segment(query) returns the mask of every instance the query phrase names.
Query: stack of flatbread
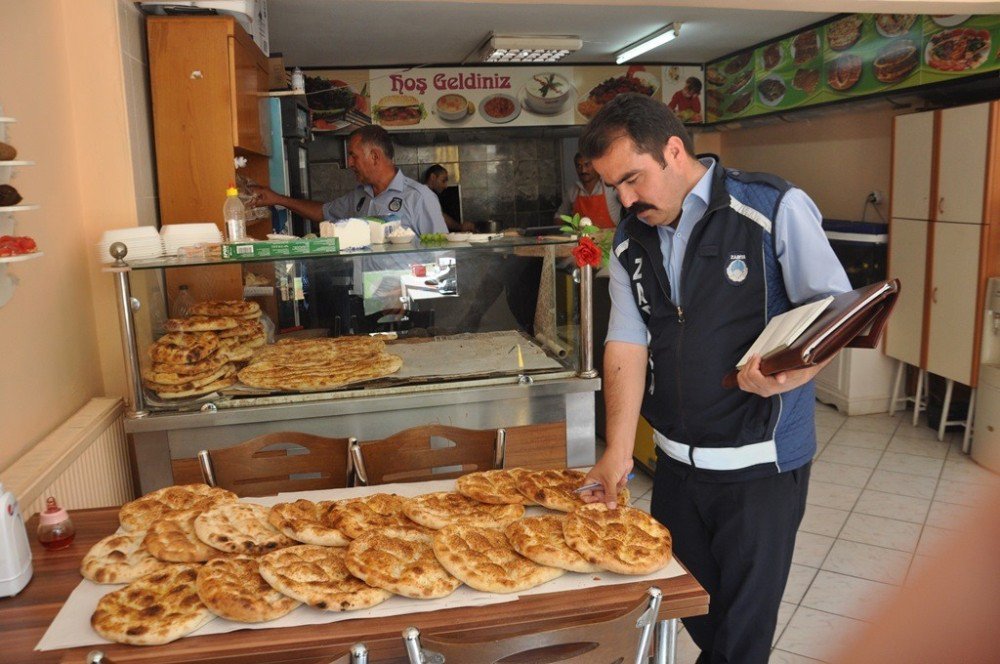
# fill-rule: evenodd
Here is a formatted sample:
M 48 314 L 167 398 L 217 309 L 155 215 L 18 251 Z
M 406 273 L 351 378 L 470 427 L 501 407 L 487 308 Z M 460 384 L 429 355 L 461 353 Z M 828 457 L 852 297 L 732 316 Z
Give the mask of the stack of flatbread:
M 395 373 L 402 365 L 402 358 L 386 353 L 384 341 L 366 336 L 345 337 L 301 340 L 283 340 L 257 352 L 252 362 L 239 372 L 239 379 L 245 384 L 253 387 L 285 391 L 313 391 L 328 390 L 363 381 L 371 380 Z
M 517 468 L 469 474 L 457 481 L 458 492 L 430 493 L 410 498 L 384 493 L 336 501 L 279 503 L 270 508 L 238 500 L 232 492 L 197 484 L 159 489 L 125 505 L 120 510 L 121 531 L 98 542 L 82 560 L 81 575 L 97 584 L 130 584 L 101 598 L 91 622 L 96 632 L 113 641 L 141 645 L 163 644 L 189 634 L 217 616 L 230 620 L 251 623 L 275 620 L 302 604 L 323 611 L 351 611 L 374 606 L 396 595 L 420 600 L 445 597 L 464 584 L 478 591 L 498 593 L 518 593 L 568 573 L 648 574 L 665 566 L 671 559 L 671 533 L 644 512 L 624 506 L 609 511 L 603 503 L 578 505 L 564 496 L 585 477 L 577 471 L 531 471 Z M 561 511 L 525 518 L 523 505 L 535 499 Z
M 265 344 L 266 336 L 260 321 L 261 312 L 258 303 L 239 300 L 199 302 L 192 306 L 188 317 L 166 320 L 165 327 L 167 333 L 155 342 L 148 351 L 153 364 L 142 372 L 144 386 L 162 399 L 180 399 L 205 395 L 235 384 L 237 370 L 252 358 L 255 350 Z

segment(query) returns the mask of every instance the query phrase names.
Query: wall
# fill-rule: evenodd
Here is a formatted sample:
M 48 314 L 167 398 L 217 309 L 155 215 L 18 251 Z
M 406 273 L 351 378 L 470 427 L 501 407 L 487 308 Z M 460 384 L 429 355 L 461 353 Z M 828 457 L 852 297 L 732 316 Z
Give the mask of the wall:
M 791 114 L 788 121 L 764 126 L 719 132 L 719 152 L 723 164 L 728 167 L 771 172 L 784 177 L 803 189 L 813 198 L 826 218 L 860 220 L 866 196 L 875 189 L 885 192 L 886 199 L 879 208 L 883 215 L 888 215 L 890 179 L 892 118 L 899 110 L 877 107 L 870 110 L 849 112 L 828 110 L 822 115 L 808 119 L 801 119 Z M 877 216 L 869 207 L 867 221 L 878 221 Z

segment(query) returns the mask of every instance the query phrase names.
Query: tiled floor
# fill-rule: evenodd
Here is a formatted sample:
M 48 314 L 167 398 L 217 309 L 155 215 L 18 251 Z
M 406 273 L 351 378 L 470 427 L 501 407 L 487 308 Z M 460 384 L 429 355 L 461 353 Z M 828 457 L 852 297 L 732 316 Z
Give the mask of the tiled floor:
M 947 434 L 942 443 L 924 421 L 915 427 L 911 425 L 912 412 L 846 417 L 832 408 L 817 403 L 818 452 L 813 468 L 806 513 L 798 533 L 792 567 L 779 615 L 771 663 L 796 664 L 825 661 L 864 623 L 878 617 L 881 604 L 915 572 L 937 565 L 936 544 L 960 528 L 983 485 L 1000 481 L 998 477 L 974 463 L 960 451 L 961 434 Z M 630 484 L 637 506 L 648 511 L 652 484 L 648 476 L 639 472 Z M 680 631 L 677 664 L 693 664 L 699 651 L 684 630 Z

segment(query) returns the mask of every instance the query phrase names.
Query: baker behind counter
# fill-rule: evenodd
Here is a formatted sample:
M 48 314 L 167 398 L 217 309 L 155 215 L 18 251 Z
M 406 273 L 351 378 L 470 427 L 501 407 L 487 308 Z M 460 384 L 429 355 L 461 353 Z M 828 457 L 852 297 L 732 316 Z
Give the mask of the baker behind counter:
M 394 148 L 387 131 L 380 126 L 371 125 L 358 128 L 349 135 L 347 163 L 359 182 L 358 186 L 350 193 L 327 203 L 283 196 L 266 187 L 261 186 L 253 187 L 257 206 L 279 205 L 315 222 L 340 220 L 345 218 L 374 216 L 399 219 L 403 227 L 411 229 L 419 235 L 448 232 L 438 198 L 431 189 L 406 176 L 394 164 Z

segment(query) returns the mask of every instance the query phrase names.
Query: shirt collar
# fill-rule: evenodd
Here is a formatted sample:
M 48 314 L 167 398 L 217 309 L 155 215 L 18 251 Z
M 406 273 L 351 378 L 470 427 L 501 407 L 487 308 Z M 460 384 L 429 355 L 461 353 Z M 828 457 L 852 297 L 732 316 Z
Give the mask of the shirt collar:
M 683 200 L 680 219 L 675 226 L 664 226 L 658 227 L 666 232 L 688 238 L 692 229 L 704 214 L 709 205 L 715 167 L 716 163 L 714 159 L 704 158 L 699 161 L 707 170 Z
M 405 191 L 405 183 L 406 177 L 402 170 L 397 167 L 396 172 L 385 191 L 392 191 L 401 192 Z M 370 196 L 375 197 L 373 187 L 369 184 L 365 184 L 363 187 L 364 191 Z
M 576 182 L 576 187 L 586 195 L 596 195 L 599 193 L 605 193 L 605 188 L 603 183 L 599 178 L 592 189 L 588 190 L 582 182 L 578 179 Z

